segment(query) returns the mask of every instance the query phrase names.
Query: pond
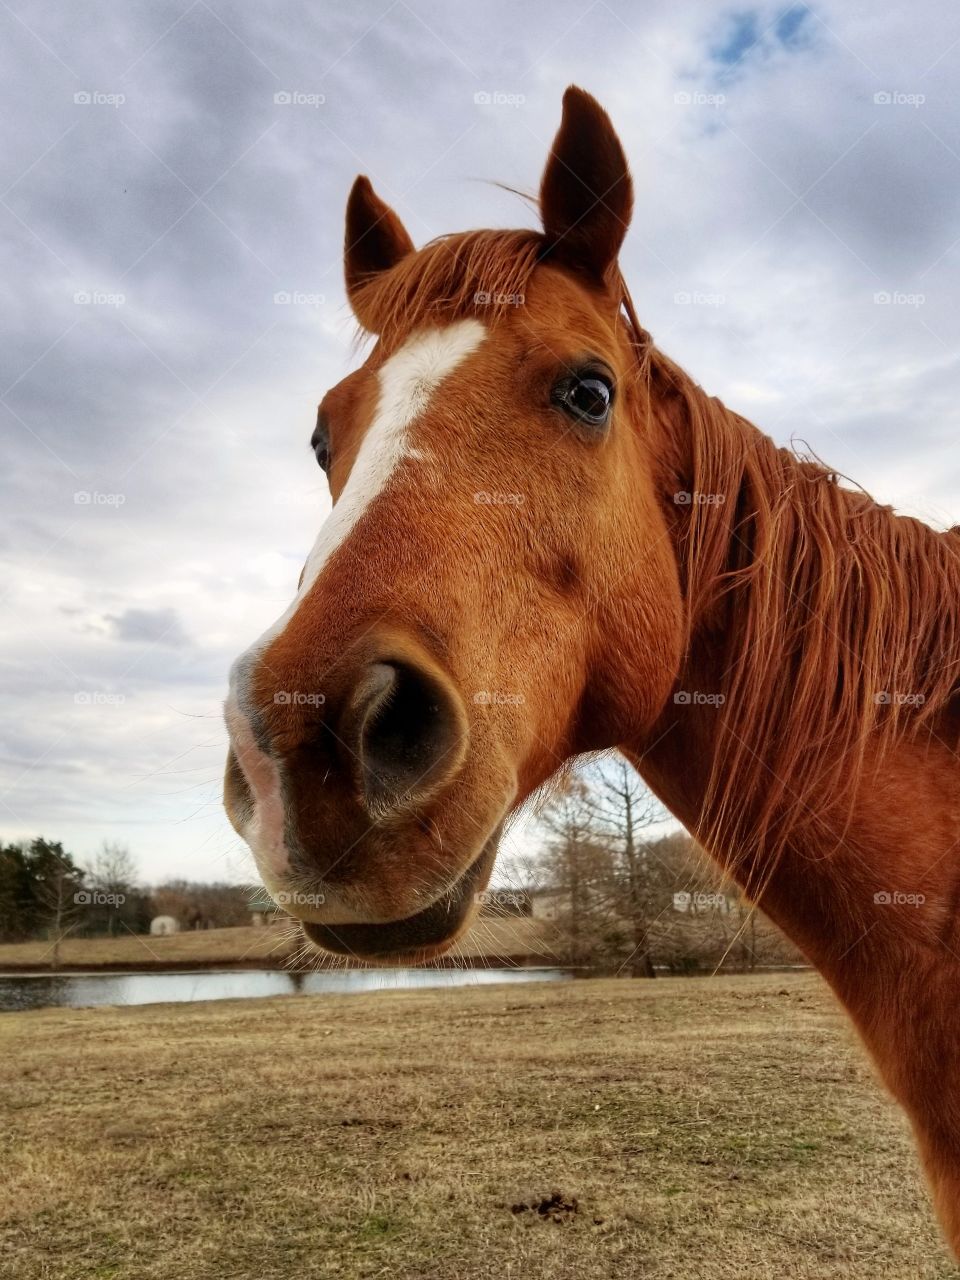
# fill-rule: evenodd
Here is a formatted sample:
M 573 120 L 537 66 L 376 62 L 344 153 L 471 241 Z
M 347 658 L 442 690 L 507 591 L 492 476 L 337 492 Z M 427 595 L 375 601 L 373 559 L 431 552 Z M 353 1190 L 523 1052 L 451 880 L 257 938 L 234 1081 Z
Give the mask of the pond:
M 269 970 L 210 970 L 187 972 L 116 973 L 81 973 L 38 975 L 0 975 L 0 1011 L 15 1011 L 54 1006 L 78 1007 L 202 1001 L 302 994 L 350 994 L 389 989 L 412 989 L 434 987 L 467 987 L 497 983 L 520 983 L 563 980 L 573 976 L 569 971 L 552 968 L 492 969 L 415 969 L 411 968 L 300 972 Z

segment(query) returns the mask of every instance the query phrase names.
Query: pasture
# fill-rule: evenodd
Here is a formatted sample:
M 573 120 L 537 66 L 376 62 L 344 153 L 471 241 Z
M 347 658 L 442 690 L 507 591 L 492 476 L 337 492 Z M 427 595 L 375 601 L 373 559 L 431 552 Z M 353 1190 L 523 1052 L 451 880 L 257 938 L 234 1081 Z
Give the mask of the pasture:
M 552 985 L 88 1010 L 53 1010 L 0 1016 L 3 1274 L 31 1280 L 281 1280 L 321 1277 L 462 1280 L 556 1279 L 749 1280 L 946 1280 L 957 1275 L 938 1234 L 903 1116 L 875 1083 L 866 1059 L 820 978 L 810 973 L 710 979 L 598 980 Z
M 303 945 L 297 929 L 286 919 L 261 927 L 240 927 L 184 931 L 169 937 L 156 937 L 126 932 L 116 936 L 86 938 L 66 937 L 59 950 L 60 967 L 66 971 L 110 969 L 138 971 L 218 967 L 288 967 Z M 470 961 L 539 957 L 546 963 L 557 963 L 555 941 L 541 923 L 528 918 L 479 919 L 458 944 L 456 958 Z M 46 939 L 12 943 L 0 943 L 0 973 L 43 972 L 50 968 L 53 945 Z

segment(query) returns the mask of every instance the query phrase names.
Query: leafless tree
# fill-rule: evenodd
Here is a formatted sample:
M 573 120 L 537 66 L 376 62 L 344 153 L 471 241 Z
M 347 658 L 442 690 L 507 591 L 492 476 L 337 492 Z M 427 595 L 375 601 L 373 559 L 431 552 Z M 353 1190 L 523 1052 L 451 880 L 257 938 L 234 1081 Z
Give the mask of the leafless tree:
M 604 763 L 588 793 L 586 801 L 595 835 L 610 852 L 614 878 L 611 889 L 617 912 L 627 920 L 630 930 L 631 952 L 624 964 L 635 976 L 655 977 L 650 944 L 650 926 L 662 907 L 663 868 L 652 847 L 649 838 L 650 831 L 667 820 L 666 812 L 625 758 L 618 755 Z
M 682 973 L 722 965 L 751 970 L 758 963 L 792 963 L 797 953 L 708 858 L 685 830 L 663 831 L 669 816 L 625 759 L 616 757 L 602 761 L 591 761 L 566 779 L 544 806 L 540 819 L 546 845 L 538 863 L 541 881 L 556 893 L 559 927 L 571 962 L 611 968 L 637 976 L 654 977 L 657 964 Z
M 51 970 L 58 970 L 60 966 L 62 942 L 75 927 L 84 908 L 86 893 L 82 888 L 82 874 L 67 856 L 63 859 L 53 858 L 45 869 L 42 881 L 39 886 L 38 897 L 46 918 L 48 936 L 53 944 L 49 953 Z
M 104 841 L 99 851 L 89 866 L 88 875 L 90 882 L 104 893 L 126 893 L 136 885 L 138 871 L 135 860 L 128 847 L 115 842 Z
M 560 889 L 564 908 L 561 921 L 572 960 L 613 962 L 639 976 L 655 976 L 649 938 L 650 923 L 658 907 L 660 876 L 656 860 L 651 858 L 647 836 L 651 828 L 667 817 L 628 762 L 620 756 L 600 762 L 590 762 L 582 769 L 569 775 L 544 808 L 540 818 L 546 837 L 546 851 L 541 861 L 546 878 Z
M 546 837 L 546 843 L 540 859 L 541 877 L 546 887 L 556 890 L 568 958 L 575 964 L 585 963 L 596 955 L 599 941 L 598 932 L 602 932 L 612 870 L 608 852 L 597 837 L 594 808 L 590 797 L 590 785 L 582 774 L 572 772 L 562 776 L 540 814 L 540 822 Z

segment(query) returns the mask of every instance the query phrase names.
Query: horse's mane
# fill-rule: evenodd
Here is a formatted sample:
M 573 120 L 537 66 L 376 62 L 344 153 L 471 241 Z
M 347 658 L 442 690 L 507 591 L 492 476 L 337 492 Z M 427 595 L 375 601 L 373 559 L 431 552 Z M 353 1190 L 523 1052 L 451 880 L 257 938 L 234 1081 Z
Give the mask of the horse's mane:
M 960 540 L 955 530 L 940 533 L 840 484 L 839 476 L 821 464 L 780 447 L 701 388 L 656 347 L 638 321 L 628 290 L 619 274 L 610 284 L 621 295 L 621 319 L 637 357 L 637 376 L 652 412 L 670 412 L 672 429 L 687 441 L 689 491 L 714 500 L 691 503 L 680 545 L 680 570 L 690 628 L 688 645 L 705 638 L 720 654 L 722 709 L 718 714 L 703 816 L 697 834 L 718 853 L 748 862 L 761 847 L 774 856 L 789 840 L 829 818 L 849 817 L 866 767 L 908 736 L 941 733 L 944 714 L 960 687 Z M 475 314 L 492 323 L 526 293 L 531 274 L 546 252 L 545 239 L 535 231 L 476 231 L 441 237 L 368 283 L 381 341 L 390 346 L 414 327 Z M 955 720 L 949 747 L 958 746 Z
M 815 834 L 820 850 L 829 831 L 842 840 L 867 768 L 876 766 L 893 747 L 908 738 L 939 737 L 951 751 L 957 750 L 960 722 L 945 715 L 960 692 L 960 539 L 878 504 L 865 492 L 844 487 L 835 471 L 778 445 L 703 390 L 661 352 L 650 351 L 645 371 L 654 398 L 667 385 L 691 451 L 689 485 L 694 494 L 721 495 L 721 500 L 692 505 L 681 545 L 681 571 L 691 628 L 690 645 L 699 637 L 717 658 L 723 704 L 712 746 L 712 762 L 699 835 L 720 856 L 749 863 L 761 848 L 765 873 L 788 841 Z

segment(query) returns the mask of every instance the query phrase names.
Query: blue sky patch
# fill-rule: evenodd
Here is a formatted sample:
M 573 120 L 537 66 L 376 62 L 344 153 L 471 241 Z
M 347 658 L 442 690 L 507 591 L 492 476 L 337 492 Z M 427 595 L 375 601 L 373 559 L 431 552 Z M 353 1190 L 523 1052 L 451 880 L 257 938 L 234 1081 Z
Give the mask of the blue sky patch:
M 805 4 L 801 3 L 786 7 L 773 22 L 756 10 L 746 10 L 730 15 L 720 36 L 710 49 L 711 58 L 725 69 L 735 67 L 753 57 L 765 57 L 780 49 L 791 51 L 808 46 L 811 21 L 811 9 Z

